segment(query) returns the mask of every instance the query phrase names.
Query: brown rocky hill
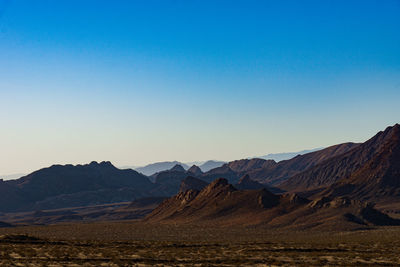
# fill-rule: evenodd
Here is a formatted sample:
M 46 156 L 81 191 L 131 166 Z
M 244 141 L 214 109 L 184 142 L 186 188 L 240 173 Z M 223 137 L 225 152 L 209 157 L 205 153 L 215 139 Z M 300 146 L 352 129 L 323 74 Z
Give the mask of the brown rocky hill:
M 150 214 L 147 218 L 148 221 L 160 221 L 164 220 L 184 222 L 203 220 L 211 220 L 232 215 L 238 218 L 249 212 L 256 212 L 265 208 L 275 206 L 279 203 L 279 197 L 271 193 L 264 189 L 255 191 L 240 191 L 235 188 L 225 179 L 219 178 L 200 191 L 194 190 L 189 190 L 181 193 L 165 201 Z
M 334 185 L 329 191 L 332 196 L 339 196 L 352 194 L 353 197 L 368 199 L 386 196 L 399 196 L 400 178 L 400 159 L 399 155 L 400 143 L 400 125 L 397 124 L 392 127 L 388 127 L 385 131 L 380 132 L 364 143 L 346 153 L 330 159 L 303 172 L 292 177 L 280 185 L 281 188 L 292 191 L 303 191 L 326 187 Z
M 326 197 L 312 201 L 303 198 L 295 194 L 276 195 L 265 189 L 257 190 L 238 190 L 225 179 L 219 178 L 200 191 L 196 190 L 189 190 L 185 192 L 181 192 L 175 196 L 164 201 L 150 214 L 144 220 L 149 223 L 198 224 L 235 225 L 264 225 L 270 227 L 300 229 L 310 228 L 353 229 L 368 227 L 372 225 L 398 225 L 399 221 L 391 218 L 373 208 L 373 205 L 344 198 L 330 198 Z

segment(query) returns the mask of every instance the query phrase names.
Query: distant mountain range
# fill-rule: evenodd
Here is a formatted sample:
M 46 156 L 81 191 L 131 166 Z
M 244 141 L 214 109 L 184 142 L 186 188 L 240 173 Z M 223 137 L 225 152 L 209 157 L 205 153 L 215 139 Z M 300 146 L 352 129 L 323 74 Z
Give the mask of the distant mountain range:
M 152 163 L 145 166 L 139 167 L 132 167 L 126 166 L 122 168 L 132 168 L 141 173 L 145 175 L 150 176 L 156 173 L 168 170 L 172 168 L 173 166 L 178 165 L 182 166 L 186 171 L 190 166 L 195 165 L 199 167 L 203 172 L 207 172 L 215 168 L 220 167 L 227 162 L 223 161 L 211 160 L 207 160 L 209 161 L 189 162 L 185 163 L 176 161 L 169 161 Z M 315 148 L 317 149 L 304 150 L 297 152 L 280 153 L 270 154 L 264 156 L 256 157 L 259 158 L 269 160 L 273 160 L 277 162 L 290 159 L 296 157 L 296 156 L 305 154 L 323 149 L 324 148 Z
M 177 161 L 168 161 L 164 162 L 158 162 L 154 163 L 141 167 L 139 167 L 135 168 L 135 170 L 145 175 L 150 176 L 158 172 L 168 170 L 175 166 L 175 165 L 179 165 L 183 167 L 184 169 L 188 169 L 190 167 L 185 164 Z
M 175 165 L 179 165 L 183 167 L 185 170 L 190 169 L 188 168 L 194 164 L 193 162 L 190 166 L 186 163 L 184 163 L 176 161 L 167 161 L 165 162 L 158 162 L 147 165 L 142 167 L 139 167 L 133 168 L 137 171 L 145 175 L 150 176 L 154 175 L 156 173 L 168 170 L 175 166 Z M 201 164 L 197 165 L 203 172 L 206 172 L 214 168 L 218 167 L 222 165 L 227 162 L 220 161 L 210 160 L 209 161 L 201 162 Z
M 259 158 L 267 160 L 273 160 L 277 162 L 291 159 L 299 155 L 301 155 L 313 152 L 324 149 L 321 147 L 322 148 L 317 148 L 308 150 L 304 150 L 296 152 L 279 153 L 269 154 L 263 156 L 257 157 Z
M 82 165 L 56 165 L 36 171 L 19 179 L 6 181 L 0 180 L 0 212 L 37 211 L 64 208 L 62 220 L 73 220 L 77 218 L 137 218 L 149 214 L 146 220 L 151 222 L 180 223 L 215 223 L 219 225 L 248 224 L 260 224 L 277 227 L 354 229 L 379 225 L 398 225 L 399 221 L 388 216 L 383 210 L 400 213 L 400 125 L 396 124 L 380 132 L 364 143 L 343 143 L 277 162 L 275 160 L 258 158 L 237 160 L 225 163 L 219 162 L 208 162 L 208 166 L 218 166 L 206 171 L 199 166 L 182 165 L 178 162 L 158 163 L 152 166 L 153 170 L 169 165 L 169 169 L 156 172 L 148 176 L 131 169 L 118 169 L 109 162 L 93 163 Z M 65 208 L 72 207 L 105 206 L 110 203 L 129 202 L 135 200 L 134 204 L 126 209 L 100 211 L 95 214 L 87 215 L 68 214 Z M 33 217 L 43 216 L 42 211 L 29 215 L 37 222 L 42 221 Z M 57 222 L 57 217 L 51 217 L 48 222 Z

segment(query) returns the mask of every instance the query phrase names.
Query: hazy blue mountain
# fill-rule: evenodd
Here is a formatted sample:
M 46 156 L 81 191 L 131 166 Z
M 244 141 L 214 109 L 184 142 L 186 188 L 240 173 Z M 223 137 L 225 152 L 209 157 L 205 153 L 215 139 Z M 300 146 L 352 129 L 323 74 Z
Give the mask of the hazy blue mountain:
M 170 169 L 177 165 L 180 165 L 186 170 L 190 167 L 184 163 L 183 163 L 176 161 L 167 161 L 165 162 L 158 162 L 146 165 L 146 166 L 136 168 L 135 170 L 145 175 L 149 176 L 159 172 L 165 171 Z
M 198 166 L 203 172 L 207 172 L 211 170 L 212 169 L 220 167 L 227 162 L 222 161 L 210 160 Z
M 259 158 L 269 160 L 273 160 L 277 162 L 284 160 L 288 160 L 293 158 L 298 155 L 301 155 L 306 154 L 312 152 L 318 151 L 323 149 L 323 147 L 319 148 L 317 148 L 308 150 L 304 150 L 296 152 L 277 153 L 273 153 L 258 157 L 256 158 Z

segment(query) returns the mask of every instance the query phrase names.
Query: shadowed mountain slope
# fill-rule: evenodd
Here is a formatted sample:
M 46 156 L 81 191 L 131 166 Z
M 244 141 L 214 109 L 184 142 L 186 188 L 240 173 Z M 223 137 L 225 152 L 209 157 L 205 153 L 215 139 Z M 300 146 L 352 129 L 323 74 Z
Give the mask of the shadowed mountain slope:
M 253 159 L 245 159 L 233 161 L 225 164 L 220 167 L 213 169 L 208 172 L 204 173 L 200 178 L 204 180 L 210 182 L 220 177 L 227 179 L 231 183 L 235 183 L 239 182 L 239 179 L 247 173 L 252 170 L 257 169 L 267 168 L 271 168 L 277 164 L 274 160 L 266 160 L 255 158 Z
M 192 174 L 186 171 L 183 167 L 179 165 L 175 165 L 169 170 L 164 171 L 154 174 L 153 177 L 155 181 L 155 187 L 152 191 L 153 194 L 159 196 L 170 196 L 176 194 L 179 190 L 180 185 L 183 179 Z
M 267 188 L 264 185 L 258 182 L 251 179 L 250 179 L 249 175 L 246 175 L 242 177 L 236 185 L 235 183 L 235 188 L 239 189 L 240 190 L 255 190 Z
M 309 190 L 321 187 L 333 186 L 328 189 L 332 196 L 341 196 L 350 194 L 354 197 L 366 199 L 377 198 L 387 196 L 399 196 L 400 180 L 400 125 L 397 124 L 379 133 L 364 143 L 344 154 L 340 155 L 313 167 L 308 170 L 293 177 L 280 185 L 283 189 L 295 191 Z
M 191 176 L 189 176 L 183 180 L 182 181 L 180 187 L 179 192 L 185 192 L 189 190 L 195 190 L 200 191 L 209 184 L 204 181 Z
M 282 161 L 270 167 L 263 168 L 252 170 L 246 173 L 253 179 L 270 185 L 276 185 L 288 179 L 293 176 L 310 168 L 336 156 L 345 153 L 350 150 L 358 146 L 360 144 L 350 143 L 342 143 L 344 144 L 335 145 L 318 151 L 305 154 L 294 157 L 293 159 Z
M 30 202 L 29 201 L 29 200 L 20 189 L 13 186 L 0 179 L 0 211 L 5 212 L 12 211 L 17 209 L 21 207 L 21 205 L 25 205 Z
M 365 163 L 352 171 L 348 171 L 348 175 L 334 183 L 320 194 L 328 195 L 332 197 L 341 196 L 349 197 L 353 199 L 357 199 L 373 201 L 377 203 L 387 201 L 398 202 L 400 198 L 400 125 L 396 124 L 395 126 L 387 128 L 384 132 L 380 132 L 373 138 L 368 141 L 362 146 L 363 150 L 359 151 L 357 155 L 361 154 L 364 150 L 371 153 L 364 152 L 363 155 L 368 155 L 368 160 L 364 159 Z M 374 149 L 372 152 L 370 148 Z
M 201 179 L 210 182 L 219 177 L 224 177 L 231 183 L 238 183 L 240 178 L 247 174 L 253 180 L 255 180 L 261 183 L 274 186 L 297 174 L 331 158 L 344 153 L 358 146 L 358 144 L 350 143 L 345 143 L 326 148 L 321 150 L 302 155 L 299 155 L 292 159 L 282 161 L 278 163 L 272 160 L 266 160 L 257 158 L 251 159 L 245 159 L 229 162 L 218 168 L 213 169 L 205 173 L 201 177 Z

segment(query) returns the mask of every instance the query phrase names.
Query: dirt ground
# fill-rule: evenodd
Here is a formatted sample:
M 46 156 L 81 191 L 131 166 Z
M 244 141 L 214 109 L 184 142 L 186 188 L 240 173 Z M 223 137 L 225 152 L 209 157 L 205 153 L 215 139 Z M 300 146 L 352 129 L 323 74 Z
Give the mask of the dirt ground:
M 387 266 L 400 265 L 400 227 L 385 227 L 361 231 L 341 232 L 319 232 L 309 231 L 285 232 L 258 227 L 238 227 L 222 228 L 214 226 L 207 227 L 192 225 L 183 226 L 146 224 L 134 221 L 126 222 L 78 223 L 8 228 L 0 228 L 0 266 L 239 266 L 322 266 Z

